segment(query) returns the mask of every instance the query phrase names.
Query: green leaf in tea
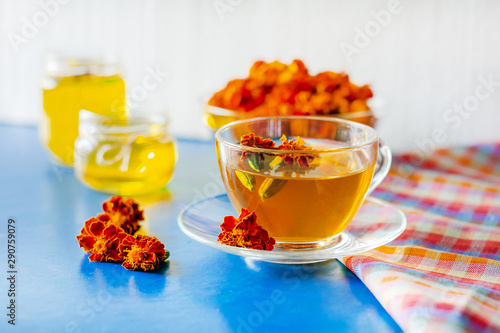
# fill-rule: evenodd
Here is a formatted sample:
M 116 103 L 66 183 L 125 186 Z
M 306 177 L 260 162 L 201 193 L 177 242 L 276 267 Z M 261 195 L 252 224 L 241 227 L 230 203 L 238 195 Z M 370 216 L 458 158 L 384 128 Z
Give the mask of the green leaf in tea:
M 262 168 L 262 162 L 258 153 L 250 153 L 252 154 L 248 154 L 246 158 L 249 166 L 250 166 L 250 168 L 257 172 L 260 172 Z
M 266 178 L 262 183 L 258 191 L 262 201 L 266 199 L 270 198 L 275 195 L 286 185 L 287 181 L 288 180 L 282 179 L 280 179 Z
M 248 190 L 252 191 L 255 189 L 256 181 L 254 176 L 253 175 L 241 172 L 242 171 L 235 170 L 235 173 L 237 177 L 244 187 L 245 186 Z
M 284 158 L 279 156 L 275 156 L 271 162 L 270 161 L 269 166 L 271 169 L 274 168 L 274 167 L 279 165 L 283 162 Z

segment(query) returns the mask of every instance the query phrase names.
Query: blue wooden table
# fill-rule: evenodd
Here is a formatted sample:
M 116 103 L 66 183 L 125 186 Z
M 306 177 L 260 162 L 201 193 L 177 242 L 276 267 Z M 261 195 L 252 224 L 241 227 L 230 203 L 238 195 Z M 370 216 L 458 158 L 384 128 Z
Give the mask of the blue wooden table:
M 0 303 L 0 332 L 274 332 L 278 331 L 317 332 L 397 332 L 402 331 L 357 277 L 336 260 L 314 265 L 292 266 L 249 261 L 197 243 L 183 234 L 177 226 L 177 217 L 181 209 L 195 200 L 223 192 L 213 143 L 179 140 L 178 145 L 179 158 L 174 178 L 165 192 L 135 198 L 143 203 L 147 221 L 145 229 L 165 243 L 171 254 L 168 264 L 158 273 L 129 272 L 117 264 L 91 263 L 75 239 L 85 220 L 99 212 L 102 203 L 109 195 L 93 191 L 80 184 L 70 170 L 52 165 L 40 142 L 36 128 L 0 125 Z M 9 217 L 16 222 L 16 327 L 7 323 L 8 302 L 7 231 Z

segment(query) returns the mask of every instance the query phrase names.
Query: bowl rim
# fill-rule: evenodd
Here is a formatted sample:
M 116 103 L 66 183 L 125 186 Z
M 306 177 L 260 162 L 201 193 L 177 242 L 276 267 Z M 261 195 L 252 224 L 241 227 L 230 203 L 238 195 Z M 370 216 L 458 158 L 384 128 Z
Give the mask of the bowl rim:
M 253 111 L 241 112 L 228 109 L 208 104 L 207 104 L 205 108 L 205 112 L 208 112 L 214 115 L 223 116 L 229 116 L 233 117 L 246 119 L 251 118 L 258 118 L 252 116 Z M 297 116 L 320 117 L 331 117 L 336 118 L 347 119 L 347 120 L 360 117 L 375 116 L 375 115 L 372 109 L 369 109 L 364 111 L 358 111 L 342 113 L 318 114 L 309 116 L 307 115 L 295 115 Z M 285 117 L 289 115 L 285 115 L 281 116 L 277 115 L 272 117 Z M 257 116 L 262 118 L 266 117 L 270 117 L 272 116 Z
M 378 142 L 379 138 L 377 131 L 372 127 L 359 123 L 334 117 L 308 116 L 274 116 L 270 117 L 258 117 L 240 120 L 229 123 L 219 128 L 215 133 L 215 137 L 217 144 L 222 144 L 233 149 L 272 154 L 288 154 L 290 153 L 304 155 L 309 155 L 312 153 L 330 153 L 343 152 L 361 149 Z M 300 150 L 282 150 L 245 146 L 238 143 L 230 142 L 222 137 L 222 132 L 233 126 L 251 122 L 277 120 L 280 119 L 296 119 L 338 122 L 364 129 L 370 133 L 372 137 L 364 143 L 347 147 L 315 150 L 315 149 L 306 151 Z

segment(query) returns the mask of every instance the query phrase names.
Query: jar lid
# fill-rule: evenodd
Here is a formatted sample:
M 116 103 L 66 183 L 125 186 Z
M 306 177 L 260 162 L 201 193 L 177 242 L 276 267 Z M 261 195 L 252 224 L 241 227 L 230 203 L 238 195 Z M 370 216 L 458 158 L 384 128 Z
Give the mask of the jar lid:
M 140 116 L 124 117 L 115 118 L 115 117 L 104 116 L 85 110 L 81 110 L 79 114 L 79 134 L 88 135 L 134 135 L 153 136 L 167 133 L 168 119 L 165 115 L 157 113 L 150 113 L 142 112 Z
M 62 77 L 86 75 L 109 76 L 120 74 L 122 71 L 120 64 L 116 57 L 110 56 L 96 57 L 82 58 L 66 57 L 58 55 L 50 54 L 46 57 L 45 66 L 45 75 L 51 77 Z

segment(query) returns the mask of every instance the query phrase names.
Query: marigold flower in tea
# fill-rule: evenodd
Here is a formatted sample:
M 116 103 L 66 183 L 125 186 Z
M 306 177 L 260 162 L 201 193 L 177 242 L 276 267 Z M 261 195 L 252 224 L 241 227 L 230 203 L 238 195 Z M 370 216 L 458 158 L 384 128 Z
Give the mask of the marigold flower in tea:
M 280 139 L 283 142 L 276 148 L 274 141 L 270 138 L 263 138 L 252 133 L 244 135 L 240 139 L 240 144 L 245 146 L 269 149 L 296 151 L 313 151 L 313 148 L 306 143 L 300 136 L 295 139 L 288 139 L 284 133 Z M 289 165 L 294 165 L 296 160 L 300 167 L 310 167 L 310 163 L 315 159 L 316 155 L 312 153 L 310 155 L 287 153 L 278 156 L 274 156 L 273 160 L 269 164 L 269 168 L 279 165 L 283 162 Z M 247 152 L 243 151 L 241 159 L 243 160 L 248 159 L 249 166 L 257 172 L 262 170 L 265 157 L 263 153 L 257 153 Z
M 141 235 L 128 239 L 120 245 L 120 251 L 124 254 L 122 266 L 129 270 L 141 270 L 146 271 L 158 269 L 161 263 L 169 257 L 169 252 L 165 250 L 165 246 L 155 237 Z
M 251 112 L 263 116 L 290 115 L 316 115 L 345 113 L 371 110 L 366 101 L 374 95 L 368 85 L 360 86 L 351 83 L 347 74 L 327 71 L 313 76 L 309 74 L 305 65 L 299 60 L 294 60 L 291 64 L 287 65 L 277 61 L 268 63 L 261 61 L 255 62 L 251 68 L 248 77 L 244 79 L 238 79 L 230 81 L 225 88 L 213 95 L 207 104 L 239 112 Z
M 123 255 L 120 249 L 120 245 L 125 241 L 131 241 L 133 237 L 124 232 L 121 228 L 112 223 L 111 222 L 110 217 L 104 214 L 98 217 L 92 217 L 85 222 L 85 226 L 81 230 L 81 234 L 76 237 L 80 245 L 86 252 L 90 254 L 89 259 L 91 261 L 122 261 Z
M 259 136 L 257 136 L 253 133 L 252 133 L 241 136 L 240 140 L 240 144 L 246 146 L 259 148 L 270 149 L 274 148 L 275 144 L 273 140 L 269 138 L 265 139 Z
M 223 244 L 233 246 L 269 251 L 274 249 L 275 239 L 269 236 L 267 231 L 256 223 L 257 218 L 255 212 L 250 212 L 243 208 L 239 217 L 229 216 L 224 217 L 224 221 L 220 226 L 222 231 L 218 236 L 218 241 Z
M 275 144 L 273 140 L 269 138 L 265 139 L 252 133 L 244 135 L 240 137 L 240 144 L 246 146 L 258 148 L 269 149 L 275 149 Z M 265 159 L 264 154 L 261 153 L 243 152 L 241 158 L 243 160 L 248 159 L 249 166 L 255 171 L 259 172 L 262 168 L 264 159 Z
M 299 136 L 295 139 L 289 139 L 283 134 L 281 138 L 282 144 L 277 148 L 280 150 L 303 151 L 313 151 L 312 147 L 307 145 L 307 143 Z M 309 163 L 313 161 L 315 157 L 313 154 L 309 155 L 288 153 L 282 155 L 285 163 L 293 166 L 296 160 L 298 162 L 299 166 L 304 167 L 310 167 Z
M 112 223 L 121 228 L 128 234 L 132 235 L 139 230 L 140 226 L 140 222 L 144 220 L 143 210 L 140 210 L 138 203 L 131 198 L 124 198 L 120 196 L 112 196 L 109 200 L 104 202 L 102 206 L 104 211 L 110 218 Z

